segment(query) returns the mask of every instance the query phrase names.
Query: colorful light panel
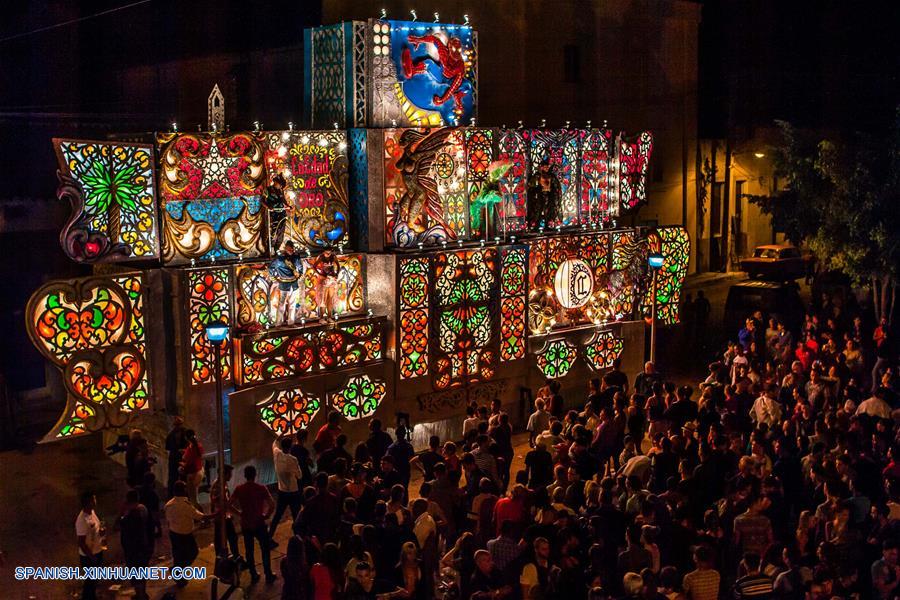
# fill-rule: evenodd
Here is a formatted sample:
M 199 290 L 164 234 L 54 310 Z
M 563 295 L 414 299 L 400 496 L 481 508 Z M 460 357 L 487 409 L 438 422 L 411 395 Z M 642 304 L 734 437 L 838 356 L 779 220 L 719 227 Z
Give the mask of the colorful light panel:
M 336 393 L 330 394 L 329 399 L 330 405 L 349 421 L 372 416 L 380 405 L 385 395 L 386 386 L 383 381 L 371 378 L 366 374 L 350 377 L 342 389 Z
M 157 256 L 159 251 L 158 227 L 154 203 L 154 177 L 151 145 L 123 144 L 54 139 L 54 143 L 59 155 L 61 183 L 58 193 L 61 198 L 69 198 L 74 212 L 61 233 L 63 248 L 69 257 L 78 262 L 92 262 L 149 258 Z

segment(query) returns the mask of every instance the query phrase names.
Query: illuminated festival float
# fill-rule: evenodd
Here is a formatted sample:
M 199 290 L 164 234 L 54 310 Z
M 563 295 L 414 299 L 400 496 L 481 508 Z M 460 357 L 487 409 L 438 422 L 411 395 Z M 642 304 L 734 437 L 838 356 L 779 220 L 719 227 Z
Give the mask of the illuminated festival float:
M 644 202 L 653 136 L 593 127 L 503 129 L 477 126 L 477 34 L 470 26 L 372 19 L 315 28 L 306 32 L 307 129 L 232 131 L 223 126 L 223 97 L 213 89 L 208 132 L 162 132 L 138 142 L 53 139 L 59 162 L 59 197 L 72 203 L 72 215 L 59 238 L 70 259 L 95 266 L 92 277 L 49 282 L 34 293 L 27 307 L 27 330 L 37 349 L 59 369 L 68 403 L 46 442 L 104 431 L 107 442 L 136 425 L 159 443 L 174 414 L 181 414 L 211 448 L 215 424 L 216 355 L 220 351 L 232 464 L 269 461 L 273 437 L 320 426 L 331 409 L 339 412 L 351 441 L 364 439 L 369 418 L 377 415 L 390 427 L 401 414 L 414 425 L 414 444 L 421 448 L 431 433 L 458 440 L 466 406 L 500 399 L 516 423 L 527 414 L 532 393 L 548 378 L 558 379 L 570 404 L 582 399 L 587 378 L 602 375 L 618 358 L 629 375 L 639 370 L 645 354 L 645 328 L 655 301 L 659 324 L 677 323 L 680 290 L 687 268 L 689 240 L 683 227 L 621 227 Z M 664 257 L 653 299 L 648 255 L 658 252 Z M 229 333 L 219 349 L 207 338 L 207 326 L 224 323 Z

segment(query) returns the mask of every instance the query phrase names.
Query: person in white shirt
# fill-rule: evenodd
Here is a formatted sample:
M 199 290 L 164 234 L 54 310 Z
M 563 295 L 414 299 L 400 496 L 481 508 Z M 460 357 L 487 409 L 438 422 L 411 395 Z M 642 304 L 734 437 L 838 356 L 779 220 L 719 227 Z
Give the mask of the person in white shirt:
M 290 453 L 292 442 L 290 436 L 274 441 L 272 446 L 273 458 L 278 490 L 276 508 L 270 524 L 269 535 L 273 537 L 276 529 L 281 520 L 286 508 L 290 507 L 292 516 L 295 520 L 300 511 L 302 498 L 299 483 L 302 477 L 298 459 Z
M 875 417 L 883 419 L 891 419 L 891 407 L 885 400 L 885 388 L 879 388 L 871 397 L 861 403 L 856 411 L 857 415 L 865 414 L 871 417 Z
M 105 530 L 95 511 L 96 503 L 96 497 L 92 492 L 82 494 L 81 503 L 82 509 L 76 518 L 75 525 L 81 567 L 101 566 L 103 562 L 104 540 Z M 97 581 L 92 579 L 84 579 L 82 598 L 89 599 L 96 598 Z
M 745 355 L 743 347 L 739 344 L 735 345 L 735 355 L 731 363 L 731 382 L 733 386 L 739 377 L 739 367 L 745 367 L 749 369 L 749 361 Z
M 169 531 L 174 567 L 189 567 L 197 556 L 199 551 L 194 534 L 194 521 L 203 521 L 209 517 L 197 510 L 187 497 L 187 487 L 184 481 L 176 481 L 173 487 L 173 496 L 166 504 L 164 509 Z M 176 581 L 179 587 L 184 587 L 188 581 L 184 579 Z
M 758 424 L 766 423 L 771 428 L 778 426 L 781 420 L 782 410 L 780 404 L 776 401 L 777 387 L 775 384 L 770 384 L 763 395 L 756 399 L 750 411 L 750 416 L 753 421 Z
M 469 431 L 476 431 L 481 420 L 477 413 L 477 407 L 474 403 L 467 406 L 467 417 L 463 423 L 463 436 L 464 438 Z
M 534 561 L 527 564 L 523 567 L 519 580 L 522 592 L 522 598 L 526 600 L 543 597 L 542 593 L 547 584 L 554 567 L 550 562 L 550 543 L 545 537 L 538 537 L 533 541 L 534 555 Z
M 550 425 L 548 429 L 540 433 L 537 437 L 535 441 L 536 446 L 544 444 L 546 448 L 551 454 L 555 454 L 555 446 L 563 441 L 561 434 L 563 427 L 562 422 L 558 421 L 553 421 Z
M 414 521 L 413 532 L 419 547 L 422 564 L 422 571 L 425 581 L 425 589 L 433 589 L 433 577 L 438 565 L 438 531 L 436 523 L 428 511 L 428 500 L 421 497 L 412 502 L 411 508 Z
M 535 447 L 535 438 L 549 428 L 550 420 L 550 414 L 545 409 L 545 402 L 543 398 L 539 398 L 535 400 L 535 410 L 529 417 L 526 429 L 529 433 L 529 440 L 532 447 Z

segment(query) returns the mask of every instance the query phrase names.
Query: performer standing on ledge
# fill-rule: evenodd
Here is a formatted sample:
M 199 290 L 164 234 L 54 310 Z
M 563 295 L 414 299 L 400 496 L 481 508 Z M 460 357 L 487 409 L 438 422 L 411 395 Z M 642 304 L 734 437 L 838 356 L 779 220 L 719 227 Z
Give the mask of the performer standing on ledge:
M 340 266 L 333 249 L 327 249 L 315 259 L 313 266 L 317 278 L 316 301 L 316 310 L 321 321 L 327 320 L 330 316 L 334 316 L 334 311 Z
M 288 210 L 285 199 L 284 190 L 286 183 L 284 177 L 279 173 L 272 178 L 272 185 L 268 186 L 264 198 L 264 202 L 268 212 L 270 250 L 274 250 L 280 248 L 285 234 L 285 226 Z
M 296 318 L 296 311 L 300 272 L 300 259 L 294 255 L 294 243 L 290 240 L 286 240 L 282 245 L 281 250 L 270 263 L 268 269 L 270 275 L 275 281 L 272 292 L 275 314 L 272 321 L 276 326 L 280 325 L 293 324 Z
M 527 189 L 527 218 L 529 228 L 533 230 L 551 226 L 559 221 L 559 211 L 561 199 L 561 188 L 559 180 L 553 172 L 549 158 L 544 158 L 541 162 L 537 173 L 529 179 Z

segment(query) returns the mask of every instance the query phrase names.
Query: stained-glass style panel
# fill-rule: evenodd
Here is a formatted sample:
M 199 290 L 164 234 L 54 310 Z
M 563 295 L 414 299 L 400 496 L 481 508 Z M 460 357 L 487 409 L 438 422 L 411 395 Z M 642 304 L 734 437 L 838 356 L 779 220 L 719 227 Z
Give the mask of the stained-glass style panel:
M 563 377 L 569 373 L 577 357 L 575 346 L 570 342 L 566 340 L 555 340 L 547 343 L 541 351 L 537 354 L 536 358 L 538 367 L 545 376 L 549 378 L 558 378 Z
M 619 215 L 618 206 L 611 206 L 609 196 L 609 166 L 613 148 L 612 131 L 607 129 L 591 129 L 582 132 L 581 149 L 581 208 L 581 222 L 593 225 L 601 224 L 607 217 Z
M 217 321 L 231 322 L 231 309 L 229 299 L 230 273 L 228 268 L 187 270 L 187 276 L 189 299 L 188 304 L 189 310 L 188 314 L 191 339 L 190 353 L 191 369 L 192 385 L 214 382 L 215 374 L 214 350 L 206 335 L 206 326 Z M 221 364 L 223 381 L 231 379 L 231 341 L 229 336 L 221 345 L 222 360 Z
M 59 156 L 61 183 L 58 194 L 61 199 L 68 198 L 72 205 L 73 213 L 61 234 L 63 248 L 69 257 L 79 262 L 117 261 L 156 257 L 159 251 L 158 227 L 154 202 L 154 177 L 151 145 L 123 144 L 54 139 L 54 144 Z
M 680 319 L 679 311 L 682 286 L 687 273 L 690 254 L 690 241 L 688 233 L 683 227 L 677 226 L 656 228 L 649 236 L 651 250 L 660 252 L 664 259 L 663 265 L 657 273 L 657 291 L 656 295 L 657 311 L 657 322 L 666 325 L 673 325 L 678 323 Z M 649 288 L 643 302 L 643 310 L 645 317 L 649 318 L 651 314 L 652 288 Z
M 619 142 L 618 154 L 619 174 L 619 202 L 622 211 L 631 211 L 647 201 L 646 182 L 652 148 L 652 133 L 645 131 L 632 138 L 620 137 Z
M 26 308 L 28 334 L 38 350 L 62 372 L 68 400 L 64 414 L 44 440 L 48 441 L 126 425 L 132 412 L 148 407 L 149 385 L 146 363 L 142 276 L 137 273 L 107 277 L 95 277 L 47 283 L 33 294 Z
M 467 191 L 468 195 L 466 206 L 470 206 L 477 198 L 482 191 L 489 177 L 489 167 L 493 159 L 493 131 L 488 129 L 474 129 L 470 128 L 465 130 L 466 164 Z M 487 223 L 496 224 L 499 217 L 493 206 L 482 210 L 488 210 Z M 497 225 L 491 225 L 489 231 L 495 232 Z M 487 220 L 483 214 L 480 220 L 482 224 Z M 473 230 L 476 224 L 472 221 Z M 483 224 L 479 231 L 483 231 Z
M 514 130 L 506 130 L 501 133 L 499 143 L 498 160 L 510 163 L 510 168 L 500 180 L 500 188 L 503 201 L 501 208 L 501 212 L 507 232 L 525 229 L 526 219 L 526 193 L 528 173 L 528 167 L 527 146 L 521 132 Z
M 522 248 L 510 248 L 503 250 L 502 256 L 500 288 L 502 298 L 500 308 L 500 361 L 509 361 L 523 358 L 525 353 L 526 267 L 526 250 Z
M 368 126 L 373 127 L 385 127 L 394 122 L 404 126 L 468 125 L 475 116 L 477 76 L 476 68 L 477 48 L 473 30 L 468 26 L 389 20 L 375 20 L 371 22 L 374 43 L 371 47 L 372 80 L 373 100 Z
M 412 247 L 417 244 L 432 245 L 466 236 L 468 224 L 467 211 L 466 164 L 462 130 L 451 128 L 431 129 L 387 129 L 384 134 L 385 169 L 384 173 L 386 224 L 386 243 L 402 247 Z
M 277 381 L 296 376 L 331 371 L 347 367 L 369 364 L 382 360 L 384 349 L 384 319 L 372 319 L 362 323 L 319 327 L 290 332 L 282 330 L 275 330 L 258 334 L 246 334 L 238 337 L 235 354 L 236 367 L 235 382 L 239 386 Z
M 131 304 L 131 322 L 129 328 L 129 341 L 133 343 L 146 362 L 146 344 L 143 301 L 144 295 L 142 275 L 128 275 L 112 279 L 124 289 Z M 123 404 L 121 409 L 125 412 L 147 408 L 149 399 L 149 372 L 145 369 L 139 385 Z
M 400 293 L 399 356 L 400 378 L 405 379 L 421 376 L 428 372 L 429 316 L 428 312 L 429 288 L 429 264 L 427 258 L 411 258 L 400 260 Z
M 427 305 L 428 295 L 428 258 L 416 258 L 414 259 L 405 259 L 401 261 L 400 272 L 401 279 L 400 288 L 400 301 L 402 309 L 415 308 Z
M 529 282 L 528 317 L 529 329 L 533 335 L 546 333 L 551 330 L 618 320 L 611 303 L 609 292 L 609 233 L 599 232 L 540 238 L 528 242 Z
M 311 247 L 334 247 L 348 242 L 348 164 L 346 135 L 344 131 L 333 131 L 273 132 L 266 134 L 266 161 L 269 185 L 273 183 L 275 177 L 280 174 L 285 180 L 284 200 L 289 210 L 287 215 L 279 209 L 270 210 L 269 218 L 284 224 L 276 235 L 279 239 L 272 245 L 275 250 L 286 239 Z
M 433 260 L 434 286 L 434 349 L 435 355 L 433 368 L 434 386 L 441 389 L 470 382 L 490 379 L 494 375 L 496 353 L 492 348 L 495 342 L 495 316 L 496 306 L 494 299 L 496 293 L 498 258 L 496 248 L 437 253 Z
M 321 401 L 313 395 L 305 393 L 300 388 L 276 391 L 270 396 L 256 405 L 262 423 L 279 437 L 292 435 L 308 427 L 321 407 Z
M 624 339 L 615 336 L 612 332 L 604 331 L 596 334 L 588 341 L 583 350 L 585 359 L 590 368 L 594 370 L 599 370 L 613 367 L 613 362 L 620 356 L 624 348 Z
M 371 379 L 367 374 L 350 377 L 341 390 L 329 396 L 330 405 L 349 421 L 372 416 L 375 413 L 385 396 L 386 387 L 384 381 Z
M 400 320 L 400 370 L 401 378 L 406 379 L 426 375 L 428 368 L 428 350 L 429 318 L 426 310 L 417 309 L 402 312 Z
M 612 234 L 612 254 L 611 269 L 617 271 L 624 270 L 627 266 L 631 258 L 633 251 L 633 245 L 635 241 L 635 233 L 630 230 L 625 231 L 617 231 Z
M 554 130 L 536 129 L 523 131 L 523 137 L 529 144 L 530 171 L 532 178 L 538 171 L 542 161 L 549 160 L 552 174 L 558 181 L 561 192 L 560 206 L 555 211 L 559 219 L 547 224 L 550 226 L 578 224 L 579 215 L 578 180 L 579 167 L 578 163 L 579 131 L 566 129 Z
M 207 134 L 183 134 L 165 133 L 157 136 L 160 158 L 160 191 L 163 202 L 163 224 L 162 257 L 167 263 L 257 256 L 264 252 L 263 217 L 261 197 L 265 183 L 265 168 L 262 141 L 252 134 L 242 133 L 226 136 Z

